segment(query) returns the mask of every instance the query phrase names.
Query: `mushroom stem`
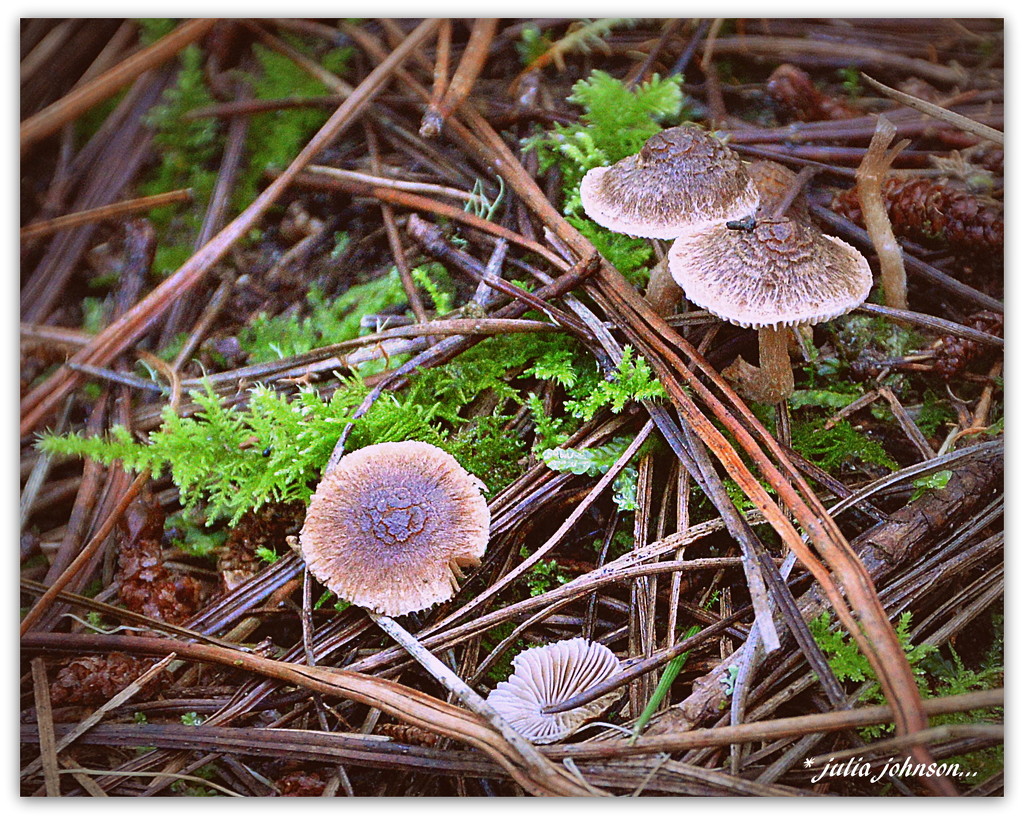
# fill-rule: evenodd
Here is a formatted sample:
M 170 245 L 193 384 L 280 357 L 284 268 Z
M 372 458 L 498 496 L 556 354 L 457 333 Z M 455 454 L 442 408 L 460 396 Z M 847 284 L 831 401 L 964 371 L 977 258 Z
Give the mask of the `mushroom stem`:
M 789 328 L 764 327 L 760 329 L 758 334 L 760 366 L 762 378 L 764 402 L 773 404 L 787 400 L 794 390 L 794 377 L 788 351 Z
M 651 270 L 648 284 L 645 294 L 646 299 L 660 316 L 671 315 L 684 295 L 682 288 L 675 282 L 668 268 L 668 260 L 666 256 Z

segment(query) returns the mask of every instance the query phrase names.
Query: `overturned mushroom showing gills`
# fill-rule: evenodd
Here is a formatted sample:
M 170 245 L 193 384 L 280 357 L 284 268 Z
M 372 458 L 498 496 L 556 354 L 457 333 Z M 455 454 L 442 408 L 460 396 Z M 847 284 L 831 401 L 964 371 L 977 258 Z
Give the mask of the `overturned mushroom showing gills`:
M 868 261 L 855 249 L 840 239 L 822 234 L 815 228 L 788 218 L 766 218 L 758 221 L 751 230 L 734 230 L 724 226 L 678 238 L 669 252 L 669 270 L 690 300 L 730 323 L 758 329 L 761 360 L 759 383 L 749 384 L 746 391 L 751 399 L 773 404 L 788 398 L 793 390 L 793 376 L 788 356 L 786 328 L 819 323 L 849 312 L 866 299 L 873 281 Z
M 758 191 L 739 157 L 714 136 L 695 126 L 679 126 L 662 131 L 649 139 L 638 154 L 625 158 L 611 166 L 592 169 L 584 177 L 580 190 L 582 204 L 587 215 L 597 223 L 614 231 L 639 237 L 673 239 L 685 233 L 713 224 L 742 219 L 753 214 L 758 204 Z
M 382 614 L 397 616 L 427 608 L 451 598 L 457 590 L 462 567 L 478 565 L 488 543 L 490 514 L 482 492 L 483 484 L 461 467 L 453 457 L 431 444 L 410 441 L 372 445 L 343 456 L 322 480 L 312 498 L 299 539 L 301 553 L 313 575 L 340 598 Z
M 616 675 L 621 669 L 621 663 L 612 651 L 603 645 L 580 638 L 574 638 L 523 651 L 513 659 L 513 673 L 506 681 L 499 683 L 486 700 L 514 729 L 531 741 L 541 745 L 556 742 L 570 735 L 587 721 L 595 718 L 605 711 L 619 695 L 613 691 L 583 706 L 560 713 L 544 714 L 541 709 L 561 703 Z

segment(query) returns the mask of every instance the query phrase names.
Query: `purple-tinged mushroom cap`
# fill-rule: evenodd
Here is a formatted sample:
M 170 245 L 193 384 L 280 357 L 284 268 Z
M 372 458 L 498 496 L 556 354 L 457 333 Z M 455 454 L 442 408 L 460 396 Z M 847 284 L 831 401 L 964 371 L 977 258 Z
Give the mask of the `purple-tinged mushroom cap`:
M 580 190 L 582 204 L 588 216 L 603 227 L 632 236 L 671 239 L 704 226 L 752 216 L 758 205 L 758 191 L 739 157 L 714 136 L 695 126 L 681 126 L 667 129 L 651 137 L 638 154 L 623 159 L 611 166 L 592 169 L 584 176 Z
M 457 590 L 462 567 L 478 565 L 489 540 L 490 511 L 482 494 L 483 484 L 459 465 L 451 455 L 428 443 L 408 441 L 372 445 L 343 456 L 322 480 L 312 498 L 299 539 L 301 553 L 313 575 L 340 598 L 385 615 L 398 616 L 449 600 Z
M 813 227 L 788 218 L 759 219 L 752 230 L 737 230 L 722 226 L 681 237 L 674 242 L 669 254 L 669 270 L 689 300 L 731 323 L 754 328 L 794 326 L 819 323 L 846 313 L 865 301 L 871 288 L 872 276 L 867 260 L 856 249 L 839 239 L 823 234 Z

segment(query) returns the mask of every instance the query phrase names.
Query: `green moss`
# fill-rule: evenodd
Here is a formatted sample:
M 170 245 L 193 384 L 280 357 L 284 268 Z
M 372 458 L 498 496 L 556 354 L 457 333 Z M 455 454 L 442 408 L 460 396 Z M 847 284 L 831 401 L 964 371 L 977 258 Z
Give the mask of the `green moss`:
M 258 546 L 255 550 L 256 557 L 268 564 L 276 563 L 280 558 L 276 551 L 269 547 L 265 546 Z
M 378 442 L 411 439 L 422 440 L 445 449 L 484 479 L 493 495 L 518 475 L 520 460 L 528 453 L 525 439 L 504 429 L 513 416 L 497 411 L 480 418 L 469 417 L 468 408 L 486 392 L 522 403 L 520 393 L 509 383 L 510 373 L 549 349 L 554 341 L 491 338 L 447 364 L 421 373 L 402 393 L 384 393 L 366 414 L 355 420 L 352 415 L 369 390 L 359 377 L 343 382 L 327 401 L 311 389 L 283 395 L 263 385 L 250 388 L 245 406 L 227 407 L 210 388 L 190 395 L 200 408 L 192 417 L 180 417 L 165 408 L 162 427 L 149 435 L 148 442 L 136 441 L 123 427 L 114 427 L 106 437 L 42 435 L 39 445 L 46 452 L 89 457 L 108 464 L 120 460 L 127 470 L 149 469 L 157 476 L 169 471 L 187 510 L 204 505 L 207 519 L 227 518 L 233 526 L 246 511 L 272 501 L 307 501 L 340 434 L 350 422 L 354 424 L 347 443 L 350 450 Z
M 555 559 L 538 561 L 527 573 L 524 578 L 531 597 L 535 597 L 568 583 L 572 578 L 562 572 L 560 566 Z M 526 558 L 530 556 L 528 547 L 523 547 L 520 552 L 521 557 Z
M 177 26 L 179 21 L 172 18 L 139 18 L 135 21 L 139 27 L 139 37 L 140 43 L 144 46 L 151 45 L 172 32 Z
M 956 414 L 948 400 L 939 396 L 933 390 L 925 390 L 920 408 L 914 415 L 915 423 L 924 435 L 930 437 L 940 434 L 944 434 L 945 428 L 956 422 Z
M 975 668 L 969 667 L 951 645 L 944 648 L 938 653 L 928 657 L 925 664 L 932 680 L 931 691 L 934 697 L 952 696 L 1003 687 L 1004 681 L 1004 655 L 1003 614 L 997 614 L 992 617 L 995 637 Z M 975 773 L 970 782 L 976 784 L 1004 770 L 1003 746 L 999 745 L 946 759 L 946 763 L 959 763 L 962 770 Z M 989 709 L 976 709 L 972 711 L 935 716 L 930 721 L 932 726 L 987 723 L 1001 724 L 1004 720 L 1004 708 L 998 707 Z
M 282 169 L 290 163 L 318 129 L 328 120 L 329 112 L 317 106 L 290 108 L 258 113 L 252 116 L 246 145 L 248 157 L 246 170 L 240 175 L 234 196 L 235 205 L 241 210 L 257 196 L 265 172 L 272 169 Z M 252 49 L 260 68 L 253 83 L 253 92 L 256 99 L 272 100 L 283 99 L 304 99 L 322 97 L 331 92 L 323 83 L 309 74 L 288 57 L 255 43 Z M 320 63 L 337 76 L 345 73 L 352 50 L 347 47 L 326 52 Z M 289 43 L 301 51 L 308 51 L 300 41 L 290 38 Z
M 211 530 L 205 526 L 205 522 L 200 516 L 184 511 L 182 511 L 168 517 L 164 529 L 169 529 L 175 533 L 171 540 L 171 545 L 196 558 L 207 558 L 212 556 L 223 544 L 226 538 L 226 532 L 219 530 Z
M 824 653 L 838 681 L 859 683 L 870 681 L 875 682 L 861 694 L 859 700 L 863 702 L 881 703 L 885 700 L 871 664 L 860 651 L 855 641 L 842 628 L 832 628 L 832 614 L 826 611 L 809 623 L 811 634 Z M 927 644 L 913 645 L 910 638 L 911 612 L 904 612 L 895 623 L 895 633 L 922 693 L 926 694 L 928 689 L 924 659 L 938 651 L 937 647 Z M 860 730 L 866 739 L 874 739 L 880 737 L 885 729 L 881 726 L 869 726 Z
M 86 296 L 80 302 L 83 317 L 81 328 L 84 332 L 92 334 L 98 333 L 103 329 L 105 322 L 106 307 L 103 298 Z
M 540 453 L 540 457 L 548 467 L 556 471 L 596 477 L 605 474 L 622 455 L 631 443 L 631 439 L 625 436 L 618 436 L 605 445 L 582 449 L 566 448 L 556 448 L 546 449 Z M 637 470 L 632 463 L 623 468 L 612 483 L 613 500 L 621 511 L 633 511 L 636 507 Z M 638 458 L 634 455 L 633 462 Z
M 414 282 L 425 291 L 433 304 L 436 314 L 444 316 L 452 312 L 454 306 L 455 284 L 445 268 L 439 263 L 434 262 L 414 268 L 411 272 Z
M 135 441 L 123 427 L 113 427 L 107 437 L 42 435 L 39 445 L 43 451 L 88 457 L 107 464 L 120 460 L 126 469 L 137 471 L 148 468 L 157 476 L 168 470 L 188 510 L 205 502 L 209 521 L 223 515 L 236 523 L 246 511 L 270 501 L 309 500 L 309 482 L 316 478 L 362 391 L 338 390 L 330 402 L 324 402 L 314 392 L 302 391 L 289 400 L 263 386 L 252 388 L 246 409 L 224 407 L 213 390 L 192 393 L 191 398 L 202 407 L 193 417 L 182 418 L 165 408 L 161 428 L 150 434 L 148 444 Z
M 216 103 L 203 77 L 203 51 L 195 44 L 183 49 L 180 58 L 181 69 L 175 83 L 147 115 L 146 122 L 152 128 L 160 160 L 141 187 L 141 195 L 150 195 L 180 188 L 191 188 L 194 201 L 186 210 L 170 206 L 150 212 L 160 239 L 152 268 L 161 276 L 177 270 L 191 255 L 216 180 L 218 159 L 223 147 L 223 132 L 216 118 L 188 119 L 187 112 Z M 247 144 L 248 162 L 235 187 L 233 203 L 236 211 L 248 206 L 256 196 L 265 171 L 287 165 L 329 116 L 320 107 L 299 108 L 253 114 Z M 324 96 L 328 89 L 286 57 L 257 44 L 252 47 L 262 73 L 254 80 L 254 95 L 259 99 Z M 351 49 L 333 49 L 322 56 L 322 63 L 337 74 L 344 71 Z M 144 36 L 158 39 L 174 21 L 145 21 Z
M 514 641 L 502 655 L 493 664 L 487 675 L 490 680 L 495 683 L 508 679 L 513 671 L 512 659 L 531 645 L 521 638 Z M 509 637 L 515 628 L 515 623 L 505 622 L 487 631 L 481 638 L 481 648 L 488 654 L 492 651 L 505 639 Z
M 863 86 L 860 70 L 854 67 L 837 69 L 836 73 L 841 80 L 844 91 L 851 100 L 859 100 L 863 95 Z
M 833 390 L 817 389 L 795 390 L 789 400 L 789 405 L 793 410 L 805 407 L 816 407 L 837 410 L 842 409 L 864 394 L 856 385 L 848 385 L 838 384 L 837 387 L 848 387 L 851 391 L 832 389 Z
M 635 286 L 641 286 L 647 283 L 648 277 L 647 263 L 654 253 L 648 241 L 625 235 L 600 226 L 588 219 L 577 216 L 570 216 L 566 219 L 574 226 L 594 245 L 595 249 L 629 281 Z
M 882 445 L 859 432 L 845 419 L 838 421 L 831 428 L 825 429 L 823 418 L 795 422 L 792 429 L 792 448 L 827 472 L 832 472 L 854 459 L 870 464 L 895 470 L 899 465 L 889 456 Z
M 347 445 L 349 451 L 375 443 L 412 439 L 434 444 L 447 451 L 486 483 L 491 497 L 519 475 L 528 452 L 528 437 L 510 430 L 523 403 L 537 407 L 531 388 L 541 379 L 572 385 L 569 402 L 581 418 L 605 408 L 620 412 L 628 401 L 658 395 L 659 386 L 644 362 L 628 351 L 611 382 L 602 380 L 594 362 L 576 342 L 562 335 L 504 335 L 489 338 L 446 364 L 417 373 L 402 391 L 383 393 L 359 419 L 353 416 L 370 389 L 358 375 L 343 381 L 327 401 L 311 389 L 284 394 L 259 384 L 249 390 L 244 404 L 227 407 L 210 387 L 190 395 L 200 409 L 189 417 L 179 417 L 166 407 L 161 427 L 144 442 L 135 440 L 124 428 L 115 427 L 104 437 L 42 435 L 39 445 L 46 452 L 89 457 L 107 464 L 118 460 L 129 470 L 151 469 L 156 476 L 169 472 L 186 510 L 203 507 L 208 521 L 226 517 L 233 526 L 246 511 L 270 502 L 307 501 L 341 433 L 351 424 Z M 356 333 L 359 315 L 375 306 L 373 293 L 387 301 L 401 290 L 396 281 L 356 286 L 370 288 L 329 302 L 314 294 L 314 327 L 297 321 L 303 343 L 329 343 L 337 334 Z M 255 327 L 255 340 L 295 343 L 285 326 L 269 320 Z M 629 471 L 616 484 L 616 499 L 623 505 L 631 505 Z M 485 414 L 473 409 L 480 405 L 494 408 Z M 250 338 L 250 351 L 262 349 Z
M 631 347 L 627 345 L 611 379 L 597 377 L 590 381 L 576 384 L 572 391 L 573 399 L 566 401 L 565 407 L 573 416 L 585 421 L 592 419 L 600 409 L 608 407 L 615 413 L 621 412 L 628 402 L 664 398 L 664 389 L 645 360 L 637 356 Z
M 911 614 L 906 611 L 896 622 L 895 631 L 923 696 L 927 698 L 951 696 L 1002 687 L 1004 677 L 1002 614 L 993 616 L 995 638 L 975 668 L 970 668 L 950 645 L 941 649 L 927 644 L 913 645 L 910 638 Z M 824 652 L 839 681 L 863 682 L 876 680 L 872 667 L 847 633 L 831 626 L 831 613 L 825 612 L 809 624 L 812 635 Z M 961 770 L 975 774 L 969 782 L 975 784 L 1003 770 L 1003 751 L 1001 745 L 944 760 L 947 764 L 959 763 Z M 931 726 L 1003 722 L 1003 707 L 936 716 L 930 719 Z M 876 740 L 893 731 L 893 726 L 876 725 L 859 729 L 866 741 Z M 879 686 L 874 683 L 861 696 L 860 701 L 875 703 L 885 702 Z
M 159 162 L 141 186 L 141 195 L 153 195 L 181 188 L 191 188 L 194 202 L 186 209 L 168 206 L 150 211 L 150 217 L 160 238 L 153 264 L 154 271 L 164 276 L 177 269 L 190 255 L 216 180 L 214 161 L 220 152 L 222 141 L 219 124 L 213 118 L 190 120 L 185 116 L 188 111 L 213 104 L 215 100 L 206 85 L 202 69 L 203 53 L 197 45 L 190 45 L 182 51 L 180 57 L 181 67 L 175 84 L 164 93 L 162 100 L 147 113 L 145 122 L 154 132 L 153 141 L 158 150 Z
M 535 25 L 528 25 L 523 29 L 520 40 L 515 46 L 524 67 L 528 66 L 545 53 L 554 43 Z
M 577 81 L 568 100 L 584 108 L 579 124 L 557 125 L 551 131 L 528 138 L 524 147 L 537 151 L 542 171 L 556 164 L 563 175 L 564 209 L 565 214 L 576 214 L 580 211 L 579 185 L 585 172 L 593 168 L 611 164 L 640 150 L 646 140 L 662 129 L 664 125 L 678 122 L 683 110 L 683 97 L 680 76 L 663 79 L 657 76 L 633 89 L 628 89 L 621 81 L 602 71 L 593 71 L 588 79 Z
M 270 317 L 260 314 L 238 334 L 239 345 L 249 354 L 251 363 L 260 363 L 301 354 L 320 347 L 356 338 L 360 333 L 361 320 L 366 315 L 384 311 L 404 303 L 406 298 L 397 269 L 392 269 L 391 273 L 366 283 L 354 285 L 340 296 L 328 301 L 316 286 L 311 287 L 307 296 L 309 315 L 303 318 L 293 315 Z

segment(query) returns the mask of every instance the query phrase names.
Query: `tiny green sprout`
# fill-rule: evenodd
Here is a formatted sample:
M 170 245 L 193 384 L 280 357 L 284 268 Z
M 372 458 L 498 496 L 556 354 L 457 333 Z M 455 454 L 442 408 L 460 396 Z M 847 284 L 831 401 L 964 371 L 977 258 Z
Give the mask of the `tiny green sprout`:
M 183 725 L 194 726 L 198 726 L 202 725 L 205 719 L 199 715 L 194 710 L 181 715 L 181 721 Z
M 347 231 L 338 231 L 333 234 L 334 244 L 330 253 L 330 258 L 334 260 L 338 259 L 347 249 L 351 242 L 351 237 Z
M 138 725 L 144 725 L 148 724 L 148 719 L 146 714 L 142 712 L 137 711 L 133 713 L 133 722 Z
M 844 90 L 851 99 L 859 98 L 863 93 L 863 89 L 860 72 L 857 68 L 849 67 L 837 69 L 837 73 L 841 79 Z
M 464 206 L 464 210 L 488 221 L 492 221 L 497 210 L 503 202 L 505 195 L 505 186 L 503 178 L 498 176 L 499 190 L 493 202 L 489 200 L 485 193 L 483 180 L 477 178 L 472 189 L 470 198 Z
M 520 42 L 516 44 L 516 49 L 522 61 L 524 67 L 535 61 L 551 47 L 552 41 L 542 33 L 540 29 L 534 25 L 528 25 L 523 29 Z
M 194 558 L 206 558 L 212 556 L 224 543 L 227 537 L 227 532 L 222 529 L 211 530 L 205 527 L 205 522 L 198 515 L 183 510 L 168 517 L 164 529 L 177 530 L 176 535 L 171 538 L 171 545 Z
M 911 497 L 911 501 L 918 499 L 930 490 L 941 489 L 945 487 L 952 476 L 952 471 L 948 470 L 942 470 L 930 475 L 924 476 L 913 481 L 915 490 Z
M 258 546 L 255 551 L 256 556 L 261 560 L 269 564 L 276 563 L 280 556 L 273 550 L 265 546 Z
M 727 667 L 727 673 L 722 675 L 719 680 L 723 685 L 725 695 L 730 697 L 734 694 L 736 680 L 738 675 L 739 666 L 735 665 L 731 665 Z
M 105 304 L 102 298 L 87 296 L 81 300 L 81 307 L 83 315 L 82 328 L 83 332 L 94 334 L 99 332 L 104 327 L 105 313 Z

